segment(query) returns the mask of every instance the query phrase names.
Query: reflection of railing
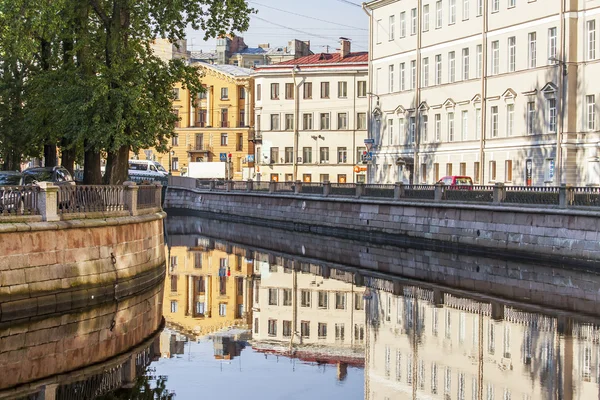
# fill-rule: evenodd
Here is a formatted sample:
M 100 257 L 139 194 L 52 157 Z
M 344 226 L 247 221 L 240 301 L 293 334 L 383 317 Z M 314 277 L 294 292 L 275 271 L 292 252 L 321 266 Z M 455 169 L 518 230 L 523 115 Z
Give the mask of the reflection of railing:
M 59 186 L 58 191 L 58 212 L 62 214 L 82 212 L 102 212 L 119 211 L 125 209 L 124 196 L 124 186 L 108 185 L 79 185 L 75 186 Z
M 0 186 L 0 215 L 39 215 L 38 204 L 38 198 L 40 190 L 39 186 Z

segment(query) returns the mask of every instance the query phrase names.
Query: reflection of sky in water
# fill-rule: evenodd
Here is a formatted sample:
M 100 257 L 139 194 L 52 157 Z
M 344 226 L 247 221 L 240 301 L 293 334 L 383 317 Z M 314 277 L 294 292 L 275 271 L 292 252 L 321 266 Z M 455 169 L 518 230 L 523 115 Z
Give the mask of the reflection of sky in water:
M 268 400 L 323 399 L 338 399 L 351 400 L 364 398 L 364 369 L 348 367 L 348 373 L 344 382 L 337 381 L 337 370 L 335 365 L 318 366 L 276 355 L 267 355 L 253 351 L 250 346 L 241 351 L 241 355 L 230 361 L 214 360 L 213 341 L 202 341 L 201 343 L 189 342 L 185 344 L 185 354 L 169 359 L 162 358 L 150 366 L 156 370 L 153 374 L 167 376 L 167 389 L 176 393 L 176 399 L 231 399 L 238 398 Z

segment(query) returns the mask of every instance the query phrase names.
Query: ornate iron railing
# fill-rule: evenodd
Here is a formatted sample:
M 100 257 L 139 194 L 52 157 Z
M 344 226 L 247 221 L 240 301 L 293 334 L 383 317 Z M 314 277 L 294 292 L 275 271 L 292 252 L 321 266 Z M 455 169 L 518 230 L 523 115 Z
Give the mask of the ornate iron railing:
M 161 206 L 161 186 L 153 185 L 140 185 L 137 196 L 137 208 L 140 209 L 156 208 Z
M 323 184 L 321 183 L 302 183 L 301 192 L 301 193 L 312 194 L 323 194 Z
M 91 212 L 105 212 L 125 210 L 124 197 L 124 186 L 110 185 L 79 185 L 75 186 L 58 186 L 58 212 L 61 214 Z
M 395 197 L 394 196 L 394 191 L 395 185 L 387 184 L 365 184 L 363 196 L 366 197 L 391 198 Z
M 38 197 L 41 189 L 37 186 L 0 186 L 0 216 L 3 215 L 39 215 L 38 204 Z
M 589 206 L 600 207 L 600 187 L 572 187 L 572 193 L 571 204 L 578 206 Z
M 544 187 L 522 186 L 505 186 L 504 189 L 506 190 L 503 202 L 508 203 L 529 204 L 559 205 L 559 187 Z
M 451 186 L 447 186 L 449 187 L 444 187 L 443 198 L 445 200 L 455 201 L 472 202 L 493 202 L 493 198 L 494 186 L 471 186 L 469 187 L 456 189 Z
M 402 197 L 410 199 L 417 199 L 434 200 L 435 196 L 435 185 L 428 185 L 422 184 L 420 185 L 404 185 L 404 192 Z
M 330 195 L 353 196 L 355 196 L 356 192 L 356 186 L 355 184 L 347 183 L 331 183 L 330 191 Z

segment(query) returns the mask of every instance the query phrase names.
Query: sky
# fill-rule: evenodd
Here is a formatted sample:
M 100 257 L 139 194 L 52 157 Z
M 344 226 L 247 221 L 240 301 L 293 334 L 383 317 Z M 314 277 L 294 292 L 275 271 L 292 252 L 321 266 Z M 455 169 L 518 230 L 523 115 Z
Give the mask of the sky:
M 311 49 L 314 53 L 327 52 L 328 46 L 330 52 L 334 51 L 339 48 L 339 37 L 344 37 L 352 40 L 352 51 L 368 51 L 368 17 L 361 8 L 359 0 L 248 0 L 249 5 L 259 12 L 251 16 L 250 27 L 247 32 L 238 33 L 249 47 L 256 47 L 260 43 L 268 43 L 273 47 L 285 46 L 291 39 L 309 40 L 311 44 Z M 207 52 L 215 50 L 216 40 L 203 41 L 203 32 L 187 29 L 187 44 L 189 50 Z

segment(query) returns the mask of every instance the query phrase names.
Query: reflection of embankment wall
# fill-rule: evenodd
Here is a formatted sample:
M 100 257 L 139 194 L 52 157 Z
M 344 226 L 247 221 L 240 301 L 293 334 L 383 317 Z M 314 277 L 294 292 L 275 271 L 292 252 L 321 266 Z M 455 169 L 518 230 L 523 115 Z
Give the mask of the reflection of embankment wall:
M 597 288 L 600 283 L 600 276 L 592 272 L 557 268 L 552 264 L 519 263 L 503 259 L 436 250 L 423 246 L 414 248 L 386 246 L 365 242 L 321 236 L 312 234 L 287 231 L 271 228 L 252 228 L 243 224 L 205 219 L 195 219 L 171 216 L 167 222 L 170 242 L 184 245 L 185 240 L 193 245 L 199 235 L 213 238 L 217 241 L 231 241 L 231 249 L 252 258 L 252 252 L 263 252 L 277 256 L 288 257 L 307 263 L 338 265 L 363 269 L 361 273 L 368 275 L 371 271 L 387 273 L 453 288 L 462 289 L 529 303 L 597 315 L 597 304 L 600 299 Z
M 2 375 L 0 382 L 0 389 L 13 388 L 13 392 L 0 392 L 0 398 L 6 397 L 11 398 L 10 393 L 19 393 L 32 382 L 53 377 L 47 384 L 61 384 L 63 379 L 57 379 L 56 375 L 78 370 L 96 363 L 105 361 L 130 350 L 139 345 L 153 335 L 162 326 L 162 308 L 163 288 L 161 282 L 157 282 L 142 293 L 71 314 L 54 314 L 43 319 L 32 322 L 15 323 L 0 328 L 0 368 Z
M 433 242 L 441 248 L 463 248 L 471 252 L 482 251 L 522 258 L 551 260 L 555 263 L 563 261 L 575 261 L 583 263 L 589 260 L 600 261 L 600 243 L 598 236 L 600 225 L 600 212 L 551 208 L 543 208 L 473 204 L 422 202 L 401 202 L 312 196 L 306 195 L 203 191 L 193 189 L 172 187 L 167 191 L 164 208 L 179 209 L 225 215 L 243 222 L 350 238 L 376 238 L 378 242 L 410 244 L 416 240 Z
M 165 215 L 163 212 L 144 215 L 100 219 L 29 223 L 0 224 L 0 322 L 4 322 L 81 308 L 134 293 L 164 273 L 164 260 L 163 219 Z

